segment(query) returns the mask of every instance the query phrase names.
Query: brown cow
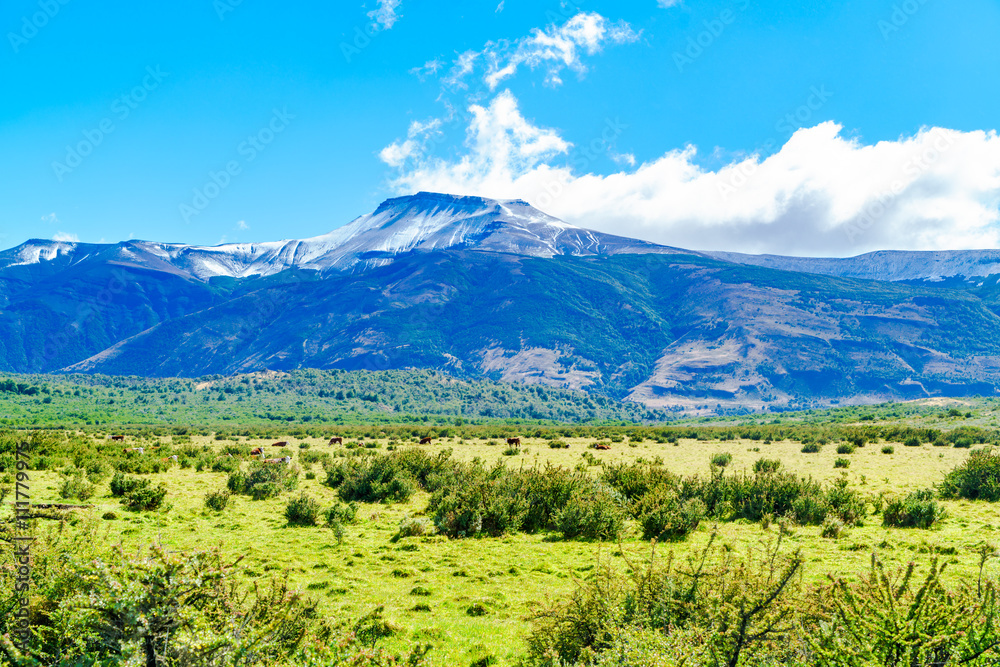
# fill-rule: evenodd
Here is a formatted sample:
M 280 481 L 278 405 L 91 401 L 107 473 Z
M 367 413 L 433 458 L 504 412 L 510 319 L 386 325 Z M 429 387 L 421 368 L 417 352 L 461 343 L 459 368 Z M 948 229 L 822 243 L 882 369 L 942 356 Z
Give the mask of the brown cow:
M 112 435 L 111 438 L 112 441 L 123 441 L 125 440 L 125 436 L 123 435 Z
M 263 452 L 261 447 L 257 447 L 257 448 L 252 449 L 250 453 L 252 457 L 253 456 L 258 456 L 262 455 Z
M 430 437 L 424 437 L 420 439 L 420 444 L 431 444 L 432 442 L 432 438 Z
M 283 441 L 280 442 L 276 442 L 271 445 L 273 447 L 287 447 L 289 442 Z
M 612 446 L 605 444 L 596 444 L 595 446 L 594 444 L 594 449 L 601 450 L 610 450 Z
M 135 447 L 137 448 L 127 448 L 122 451 L 125 453 L 134 453 L 136 452 L 140 454 L 144 454 L 144 448 L 140 447 Z
M 515 437 L 511 438 L 508 438 L 507 441 L 506 441 L 508 445 L 515 445 L 519 446 L 521 445 L 521 441 L 519 437 Z
M 329 445 L 339 444 L 343 444 L 343 438 L 341 437 L 334 437 L 329 440 Z

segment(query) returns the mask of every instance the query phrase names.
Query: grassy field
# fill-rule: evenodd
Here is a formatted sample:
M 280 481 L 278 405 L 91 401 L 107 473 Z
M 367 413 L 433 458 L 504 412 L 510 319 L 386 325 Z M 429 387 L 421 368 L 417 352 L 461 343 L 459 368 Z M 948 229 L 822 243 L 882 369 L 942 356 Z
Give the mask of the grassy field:
M 620 543 L 564 541 L 556 534 L 515 534 L 502 537 L 452 540 L 439 536 L 392 539 L 404 517 L 423 515 L 429 495 L 420 491 L 405 504 L 361 504 L 356 524 L 347 526 L 342 544 L 326 527 L 289 527 L 283 513 L 289 494 L 258 502 L 236 495 L 220 514 L 204 508 L 204 494 L 225 488 L 228 475 L 176 467 L 148 477 L 166 484 L 168 508 L 140 514 L 124 510 L 105 482 L 90 501 L 94 509 L 77 513 L 80 521 L 97 523 L 110 542 L 120 541 L 132 550 L 156 542 L 172 550 L 195 550 L 217 546 L 232 556 L 244 555 L 245 575 L 255 580 L 286 572 L 293 584 L 319 599 L 324 615 L 353 620 L 382 605 L 397 631 L 386 646 L 401 649 L 419 641 L 433 644 L 432 665 L 466 665 L 492 655 L 500 664 L 513 665 L 524 653 L 530 615 L 537 604 L 566 594 L 603 563 L 618 567 L 648 559 L 651 549 L 632 524 Z M 435 440 L 431 445 L 399 444 L 435 452 L 450 448 L 456 460 L 502 461 L 511 468 L 553 465 L 599 472 L 603 463 L 661 460 L 675 474 L 708 476 L 713 454 L 732 454 L 726 475 L 742 474 L 761 458 L 778 459 L 792 472 L 826 482 L 842 478 L 870 498 L 899 496 L 935 484 L 969 456 L 971 449 L 892 443 L 893 454 L 881 452 L 886 443 L 870 443 L 849 455 L 837 454 L 834 442 L 824 445 L 819 453 L 805 454 L 799 441 L 719 440 L 680 439 L 676 442 L 613 443 L 607 452 L 589 448 L 595 438 L 562 438 L 569 448 L 552 449 L 546 439 L 524 437 L 516 454 L 498 439 L 453 437 Z M 954 583 L 974 576 L 977 564 L 974 547 L 997 539 L 1000 517 L 994 504 L 945 500 L 950 518 L 932 530 L 886 529 L 875 515 L 836 540 L 820 538 L 820 527 L 794 526 L 784 542 L 785 550 L 801 549 L 806 560 L 805 577 L 818 582 L 829 573 L 851 575 L 865 569 L 874 550 L 890 563 L 903 565 L 921 554 L 939 553 L 951 563 L 948 575 Z M 686 541 L 657 547 L 683 557 L 707 543 L 714 530 L 722 543 L 741 551 L 775 541 L 779 528 L 737 521 L 715 525 L 706 522 Z M 178 436 L 176 442 L 219 449 L 234 443 L 268 448 L 273 439 L 217 438 L 213 435 Z M 32 472 L 33 502 L 58 501 L 59 474 L 55 471 Z M 315 479 L 302 478 L 298 487 L 327 506 L 336 502 L 336 491 L 322 484 L 325 475 L 319 464 L 301 468 L 316 473 Z M 288 437 L 286 453 L 298 462 L 304 451 L 337 451 L 324 437 Z M 128 438 L 126 446 L 144 446 L 153 457 L 152 443 L 173 443 L 175 435 Z M 392 444 L 388 438 L 364 440 L 382 453 Z M 474 604 L 483 605 L 486 615 L 469 615 Z M 835 459 L 850 459 L 849 468 L 834 468 Z M 96 441 L 108 434 L 90 433 Z M 100 518 L 111 511 L 117 518 Z

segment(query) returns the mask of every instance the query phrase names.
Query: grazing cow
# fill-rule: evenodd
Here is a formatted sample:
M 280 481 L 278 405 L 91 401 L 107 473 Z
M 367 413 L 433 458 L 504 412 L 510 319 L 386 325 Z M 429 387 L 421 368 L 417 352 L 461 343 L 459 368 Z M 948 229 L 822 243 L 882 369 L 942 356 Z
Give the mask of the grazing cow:
M 519 446 L 521 445 L 521 441 L 519 437 L 515 437 L 511 438 L 507 438 L 507 444 L 510 445 L 515 445 Z
M 282 442 L 277 442 L 272 444 L 271 446 L 274 447 L 287 447 L 288 443 L 285 441 L 280 441 Z
M 612 446 L 605 444 L 598 444 L 593 447 L 598 450 L 610 450 Z
M 140 447 L 135 447 L 137 448 L 126 448 L 122 451 L 125 453 L 135 453 L 144 454 L 144 448 Z
M 286 457 L 274 459 L 263 459 L 263 463 L 278 464 L 282 463 L 290 466 L 291 461 L 291 457 Z
M 343 438 L 341 437 L 334 437 L 329 440 L 329 445 L 339 444 L 343 444 Z
M 123 435 L 112 435 L 111 438 L 112 441 L 123 441 L 125 440 L 125 436 Z
M 432 442 L 432 438 L 430 437 L 424 437 L 420 439 L 420 444 L 431 444 Z
M 261 447 L 257 447 L 257 448 L 252 449 L 250 453 L 251 456 L 259 456 L 263 454 L 263 451 Z

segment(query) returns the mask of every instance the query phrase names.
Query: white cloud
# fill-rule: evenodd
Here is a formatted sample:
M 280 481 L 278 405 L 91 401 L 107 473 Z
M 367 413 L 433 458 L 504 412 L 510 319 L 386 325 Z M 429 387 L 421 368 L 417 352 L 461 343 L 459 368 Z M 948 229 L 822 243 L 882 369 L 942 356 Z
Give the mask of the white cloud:
M 621 154 L 611 153 L 610 156 L 617 164 L 623 165 L 631 167 L 636 167 L 637 161 L 634 155 L 630 153 Z
M 502 82 L 515 74 L 520 66 L 525 65 L 533 69 L 543 66 L 546 71 L 545 84 L 556 86 L 562 83 L 561 73 L 566 68 L 581 75 L 587 71 L 582 59 L 583 54 L 593 55 L 601 51 L 606 44 L 621 44 L 636 41 L 639 35 L 624 21 L 612 22 L 596 12 L 580 12 L 561 26 L 551 25 L 544 29 L 534 29 L 532 34 L 509 45 L 505 43 L 489 43 L 484 51 L 488 67 L 484 80 L 492 91 Z
M 392 168 L 401 168 L 410 158 L 419 158 L 423 156 L 424 150 L 428 141 L 438 136 L 443 122 L 439 119 L 432 119 L 425 123 L 418 121 L 411 122 L 406 140 L 396 142 L 382 149 L 379 154 L 380 159 Z
M 402 0 L 377 0 L 377 9 L 370 11 L 367 15 L 381 28 L 387 30 L 392 28 L 399 19 L 397 12 Z
M 682 0 L 657 0 L 657 5 L 661 8 L 668 8 L 680 5 Z
M 424 65 L 410 69 L 409 73 L 416 76 L 421 82 L 425 81 L 431 76 L 435 75 L 440 71 L 443 66 L 443 62 L 437 58 L 426 62 Z
M 439 159 L 427 159 L 410 141 L 394 144 L 382 151 L 381 158 L 391 166 L 400 167 L 410 159 L 416 164 L 415 171 L 402 173 L 394 185 L 400 191 L 411 190 L 420 184 L 434 184 L 430 189 L 445 192 L 471 194 L 484 184 L 512 183 L 521 175 L 545 168 L 544 161 L 567 152 L 571 145 L 560 137 L 556 131 L 534 126 L 521 115 L 516 98 L 508 91 L 503 91 L 493 99 L 489 106 L 472 105 L 469 109 L 472 119 L 464 141 L 469 153 L 458 161 L 449 163 Z
M 41 220 L 44 222 L 56 224 L 60 222 L 57 216 L 54 212 L 49 214 L 41 216 Z
M 495 11 L 498 15 L 500 12 L 501 14 L 504 9 L 505 4 L 505 0 L 501 0 L 501 1 L 498 5 Z
M 567 69 L 582 76 L 587 70 L 583 60 L 585 55 L 596 55 L 607 45 L 623 44 L 637 41 L 640 35 L 625 21 L 611 21 L 597 12 L 579 12 L 561 25 L 552 24 L 544 28 L 532 30 L 530 35 L 512 41 L 504 40 L 487 42 L 481 51 L 470 50 L 458 55 L 442 82 L 447 89 L 468 88 L 467 77 L 475 72 L 481 62 L 484 69 L 479 74 L 483 82 L 490 90 L 494 90 L 505 80 L 515 75 L 523 65 L 533 69 L 543 68 L 545 72 L 545 84 L 552 86 L 562 85 L 562 72 Z M 502 4 L 497 11 L 502 11 Z
M 58 232 L 52 236 L 52 240 L 56 242 L 77 243 L 79 242 L 79 238 L 74 234 L 63 232 Z
M 244 231 L 249 229 L 249 225 L 247 224 L 245 220 L 239 220 L 236 225 L 236 229 L 239 230 Z
M 698 166 L 695 146 L 672 151 L 652 161 L 609 175 L 577 174 L 561 159 L 570 146 L 553 130 L 534 127 L 520 115 L 515 97 L 505 90 L 487 108 L 472 106 L 464 156 L 449 161 L 410 154 L 410 162 L 390 183 L 400 193 L 428 190 L 502 198 L 522 198 L 569 222 L 593 229 L 687 248 L 785 254 L 844 256 L 880 249 L 948 249 L 1000 247 L 1000 139 L 995 132 L 964 132 L 929 127 L 911 136 L 870 145 L 844 136 L 840 125 L 830 122 L 797 131 L 778 152 L 765 159 L 753 155 L 712 171 Z

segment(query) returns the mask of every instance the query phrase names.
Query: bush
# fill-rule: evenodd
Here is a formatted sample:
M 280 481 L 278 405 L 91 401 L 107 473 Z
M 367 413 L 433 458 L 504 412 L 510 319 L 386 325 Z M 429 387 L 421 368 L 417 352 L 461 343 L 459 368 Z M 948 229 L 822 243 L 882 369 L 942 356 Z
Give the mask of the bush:
M 436 532 L 435 528 L 432 523 L 425 519 L 419 518 L 405 517 L 400 523 L 397 533 L 391 539 L 392 543 L 401 539 L 409 537 L 416 537 L 432 535 Z
M 779 460 L 765 459 L 759 459 L 754 464 L 754 472 L 758 474 L 765 474 L 777 472 L 783 466 Z
M 821 446 L 817 443 L 805 443 L 801 449 L 801 453 L 819 453 L 821 450 Z
M 659 541 L 670 541 L 681 540 L 698 528 L 707 513 L 706 505 L 700 498 L 682 500 L 672 488 L 660 487 L 646 495 L 633 506 L 632 514 L 642 527 L 644 539 L 655 539 Z
M 157 509 L 161 507 L 167 492 L 166 488 L 162 483 L 154 487 L 148 480 L 141 480 L 142 484 L 126 493 L 124 497 L 125 504 L 131 509 L 137 511 L 148 511 Z
M 929 489 L 914 491 L 904 499 L 897 499 L 890 502 L 883 512 L 883 525 L 904 528 L 915 528 L 926 529 L 943 520 L 946 516 L 945 510 L 936 502 L 934 491 Z
M 920 439 L 914 436 L 912 436 L 905 439 L 903 445 L 907 447 L 918 447 L 922 445 Z
M 940 493 L 943 498 L 962 498 L 970 500 L 983 500 L 993 502 L 1000 501 L 1000 455 L 985 449 L 973 451 L 966 461 L 948 473 L 940 486 Z
M 827 517 L 824 521 L 821 527 L 821 537 L 835 540 L 840 538 L 844 532 L 845 526 L 843 522 L 839 518 L 833 517 Z
M 285 491 L 295 490 L 298 484 L 298 469 L 281 464 L 271 464 L 260 462 L 253 462 L 247 470 L 237 470 L 231 473 L 227 482 L 227 487 L 231 493 L 250 496 L 255 500 L 261 500 L 274 497 Z
M 557 530 L 562 533 L 564 539 L 607 540 L 616 540 L 623 530 L 626 516 L 624 508 L 624 499 L 618 491 L 600 482 L 577 488 L 570 497 L 566 505 L 558 514 L 555 520 Z
M 837 446 L 836 452 L 837 454 L 846 455 L 854 454 L 856 449 L 854 445 L 850 443 L 842 443 Z
M 849 468 L 851 461 L 845 458 L 839 458 L 835 460 L 834 467 L 837 468 L 842 468 L 844 469 Z
M 890 455 L 894 454 L 894 447 L 890 445 L 886 445 L 881 448 L 881 453 L 884 454 Z
M 317 525 L 321 510 L 320 505 L 317 501 L 306 494 L 302 492 L 298 497 L 290 499 L 286 505 L 285 514 L 288 523 L 292 525 L 307 526 L 312 526 Z
M 731 453 L 726 452 L 724 453 L 718 453 L 712 456 L 711 461 L 711 465 L 721 468 L 727 467 L 731 463 L 733 458 Z
M 92 497 L 95 492 L 96 487 L 85 478 L 81 470 L 76 474 L 72 474 L 64 479 L 60 486 L 59 491 L 60 497 L 64 499 L 76 499 L 85 501 Z
M 230 493 L 226 490 L 221 490 L 223 491 L 210 492 L 205 495 L 204 502 L 205 506 L 209 509 L 219 512 L 223 511 L 227 507 L 230 497 Z
M 110 485 L 110 490 L 113 496 L 118 497 L 124 496 L 134 489 L 139 487 L 144 483 L 148 484 L 148 480 L 138 478 L 125 475 L 120 472 L 116 472 L 112 478 Z
M 341 463 L 330 466 L 327 471 L 327 485 L 338 490 L 338 494 L 344 501 L 373 502 L 405 502 L 415 493 L 417 485 L 413 475 L 407 470 L 401 457 L 406 452 L 394 452 L 388 456 L 369 455 L 353 458 Z
M 357 506 L 354 502 L 348 503 L 339 503 L 329 508 L 324 512 L 325 522 L 328 527 L 333 527 L 338 524 L 351 524 L 355 523 L 357 514 Z

